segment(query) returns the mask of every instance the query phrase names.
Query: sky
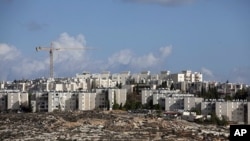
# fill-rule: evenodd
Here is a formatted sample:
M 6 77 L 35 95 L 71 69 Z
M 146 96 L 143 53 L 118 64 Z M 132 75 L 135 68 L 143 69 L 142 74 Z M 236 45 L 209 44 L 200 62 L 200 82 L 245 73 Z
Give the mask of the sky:
M 203 73 L 204 80 L 209 81 L 214 81 L 240 83 L 250 83 L 250 0 L 244 0 L 131 0 L 42 0 L 0 0 L 0 81 L 19 79 L 31 79 L 49 76 L 49 51 L 35 51 L 36 46 L 46 47 L 50 47 L 52 42 L 52 47 L 57 48 L 86 48 L 77 50 L 71 49 L 67 49 L 54 51 L 54 73 L 55 77 L 73 77 L 77 73 L 88 71 L 92 73 L 100 73 L 103 71 L 109 71 L 112 73 L 119 73 L 123 71 L 131 71 L 131 73 L 139 73 L 148 69 L 153 75 L 163 70 L 168 70 L 172 73 L 177 73 L 183 70 L 190 70 Z

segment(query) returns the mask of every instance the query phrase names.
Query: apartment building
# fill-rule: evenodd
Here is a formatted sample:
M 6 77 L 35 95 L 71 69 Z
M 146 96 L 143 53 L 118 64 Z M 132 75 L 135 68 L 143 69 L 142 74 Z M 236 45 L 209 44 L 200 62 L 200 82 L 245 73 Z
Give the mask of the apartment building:
M 247 115 L 246 119 L 247 117 L 247 122 L 245 123 L 250 124 L 250 102 L 247 102 Z
M 109 106 L 109 110 L 112 110 L 113 105 L 116 103 L 123 106 L 124 105 L 125 105 L 127 97 L 127 93 L 126 89 L 108 89 L 108 94 Z
M 52 91 L 54 92 L 37 92 L 31 95 L 31 101 L 32 111 L 35 112 L 53 112 L 54 110 L 65 111 L 77 110 L 78 106 L 78 93 L 72 92 Z
M 7 94 L 7 109 L 10 110 L 20 110 L 20 106 L 22 105 L 24 106 L 28 106 L 28 93 L 24 92 L 20 92 L 19 90 L 6 90 Z
M 85 71 L 81 74 L 76 74 L 76 78 L 84 79 L 88 79 L 91 78 L 92 74 L 91 76 L 90 72 Z
M 184 97 L 184 111 L 189 111 L 193 109 L 194 108 L 200 109 L 201 105 L 201 103 L 203 100 L 203 98 L 193 97 Z
M 112 81 L 111 78 L 110 72 L 108 71 L 106 72 L 101 73 L 103 74 L 96 74 L 92 75 L 93 83 L 95 88 L 110 88 L 115 87 L 117 83 L 116 81 Z
M 101 109 L 107 110 L 108 108 L 108 89 L 104 88 L 100 89 L 96 89 L 96 97 L 95 102 L 96 108 Z
M 73 92 L 75 91 L 67 92 L 60 91 L 42 92 L 37 92 L 32 95 L 31 100 L 31 105 L 34 113 L 35 112 L 52 112 L 55 110 L 65 111 L 82 110 L 88 110 L 101 109 L 108 110 L 108 105 L 110 105 L 112 111 L 112 107 L 115 101 L 119 104 L 125 105 L 126 101 L 127 93 L 126 89 L 97 89 L 94 91 L 79 91 Z
M 191 70 L 185 70 L 180 73 L 171 74 L 170 73 L 169 78 L 173 80 L 174 83 L 182 82 L 186 81 L 184 82 L 202 82 L 203 80 L 203 75 L 201 73 L 195 72 L 193 74 Z
M 142 104 L 146 104 L 150 102 L 151 100 L 153 103 L 153 105 L 160 104 L 161 107 L 165 108 L 166 111 L 187 110 L 190 110 L 199 106 L 199 102 L 200 102 L 204 99 L 200 98 L 195 98 L 193 94 L 180 94 L 180 91 L 178 90 L 160 89 L 155 90 L 149 89 L 145 89 L 143 90 L 142 91 L 141 98 Z
M 153 100 L 153 105 L 159 104 L 162 108 L 165 108 L 165 99 L 166 97 L 170 97 L 175 94 L 177 94 L 181 91 L 177 90 L 161 89 L 156 89 L 158 90 L 153 90 L 153 96 L 152 94 Z
M 193 79 L 194 81 L 194 75 L 192 75 L 192 71 L 190 70 L 185 70 L 181 72 L 183 73 L 181 74 L 184 74 L 184 81 L 188 82 L 192 82 Z
M 142 92 L 141 96 L 141 100 L 142 104 L 144 104 L 148 103 L 152 100 L 153 101 L 153 105 L 158 104 L 159 104 L 163 107 L 165 107 L 165 97 L 169 97 L 173 95 L 173 94 L 177 94 L 181 91 L 177 90 L 161 89 L 143 89 Z
M 205 99 L 205 101 L 201 102 L 201 114 L 206 116 L 207 115 L 211 115 L 215 110 L 215 104 L 216 100 L 214 99 Z
M 142 105 L 149 103 L 152 99 L 153 100 L 152 94 L 153 96 L 153 90 L 149 89 L 145 89 L 141 91 L 141 101 Z
M 139 83 L 146 83 L 150 82 L 150 71 L 142 71 L 139 75 Z
M 162 80 L 168 80 L 169 79 L 170 71 L 161 71 L 159 75 L 159 79 Z
M 227 120 L 242 123 L 247 122 L 246 119 L 247 115 L 245 114 L 249 113 L 245 111 L 247 111 L 247 101 L 239 100 L 236 100 L 232 101 L 216 101 L 215 104 L 215 112 L 218 117 L 222 119 L 222 115 L 223 116 L 227 118 Z
M 198 72 L 195 72 L 191 75 L 193 75 L 191 81 L 192 82 L 203 82 L 203 77 L 202 73 Z
M 78 101 L 77 99 L 78 105 L 78 109 L 81 110 L 85 110 L 102 109 L 107 110 L 109 104 L 110 109 L 108 110 L 112 110 L 112 107 L 114 103 L 115 102 L 120 105 L 120 104 L 124 105 L 126 102 L 127 93 L 126 89 L 105 89 L 101 88 L 103 89 L 96 89 L 95 92 L 79 92 L 78 95 Z M 74 101 L 74 100 L 70 103 L 72 104 Z M 68 105 L 67 102 L 66 105 Z M 57 99 L 56 101 L 58 101 Z M 55 103 L 54 105 L 56 105 Z
M 185 106 L 184 103 L 184 98 L 189 97 L 194 97 L 194 95 L 192 94 L 183 94 L 175 93 L 177 94 L 172 94 L 167 96 L 165 99 L 165 110 L 168 111 L 174 111 L 188 109 L 183 106 Z M 190 104 L 186 104 L 187 107 Z
M 78 109 L 81 110 L 94 110 L 96 107 L 96 103 L 97 93 L 93 92 L 80 92 L 78 95 Z
M 20 95 L 19 91 L 11 91 L 13 92 L 8 92 L 7 95 L 8 102 L 7 103 L 7 109 L 10 110 L 19 110 L 20 108 L 21 102 L 20 101 L 21 97 L 20 99 Z
M 183 110 L 184 108 L 184 104 L 183 97 L 166 97 L 165 100 L 165 111 L 174 111 Z
M 118 84 L 122 83 L 121 82 L 121 79 L 120 74 L 112 74 L 111 77 L 112 82 Z
M 185 81 L 185 75 L 181 73 L 178 73 L 174 74 L 170 74 L 169 77 L 174 83 L 183 82 Z
M 78 93 L 70 92 L 58 92 L 54 91 L 56 92 L 49 92 L 48 95 L 48 112 L 53 112 L 54 110 L 67 111 L 76 110 L 77 108 Z
M 152 85 L 156 85 L 154 86 L 161 84 L 162 82 L 163 81 L 159 81 L 159 75 L 157 74 L 152 74 L 150 77 L 150 81 L 148 82 Z
M 0 90 L 3 90 L 5 87 L 5 83 L 6 82 L 2 81 L 0 83 Z
M 0 91 L 0 112 L 7 110 L 7 93 L 6 93 L 2 91 Z
M 156 93 L 152 95 L 153 99 L 153 105 L 159 104 L 162 108 L 165 108 L 165 99 L 167 96 L 167 94 L 165 93 Z
M 20 95 L 21 105 L 27 107 L 29 106 L 29 94 L 26 92 L 20 92 Z
M 122 83 L 122 85 L 126 85 L 130 77 L 130 71 L 123 71 L 125 72 L 121 72 L 120 75 L 120 83 Z
M 140 75 L 138 74 L 132 74 L 130 79 L 131 83 L 134 83 L 132 84 L 136 83 L 140 83 Z
M 48 112 L 48 92 L 35 92 L 37 93 L 33 93 L 31 97 L 31 103 L 32 111 L 35 112 Z

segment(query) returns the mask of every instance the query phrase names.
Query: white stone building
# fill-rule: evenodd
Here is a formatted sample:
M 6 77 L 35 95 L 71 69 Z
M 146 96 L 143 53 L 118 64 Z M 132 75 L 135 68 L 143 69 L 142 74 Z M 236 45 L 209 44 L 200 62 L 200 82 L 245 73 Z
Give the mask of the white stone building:
M 211 100 L 207 99 L 205 101 L 201 102 L 201 114 L 206 116 L 207 115 L 211 115 L 215 110 L 215 104 L 216 100 L 214 99 L 209 99 Z
M 77 109 L 77 105 L 78 93 L 66 92 L 58 92 L 54 91 L 56 92 L 49 92 L 48 95 L 48 112 L 53 112 L 54 110 L 65 111 L 70 111 L 75 110 Z
M 112 110 L 113 105 L 116 103 L 119 105 L 120 105 L 124 106 L 126 102 L 127 96 L 127 90 L 125 89 L 108 89 L 108 94 L 109 106 L 109 110 Z
M 130 71 L 123 71 L 125 72 L 121 72 L 120 75 L 120 83 L 122 83 L 122 85 L 126 85 L 128 80 L 130 77 Z
M 166 97 L 165 100 L 165 111 L 174 111 L 183 110 L 184 108 L 184 104 L 183 97 Z
M 82 92 L 78 94 L 78 103 L 79 101 L 78 108 L 80 110 L 94 110 L 96 107 L 96 100 L 97 96 L 95 95 L 98 95 L 94 92 Z
M 142 90 L 141 97 L 141 101 L 142 105 L 149 103 L 150 100 L 153 100 L 152 94 L 153 96 L 153 91 L 150 89 L 144 89 L 146 90 Z
M 182 82 L 185 81 L 185 77 L 184 74 L 180 73 L 175 73 L 177 74 L 170 74 L 169 77 L 174 83 Z
M 203 75 L 201 73 L 195 72 L 193 74 L 191 70 L 184 70 L 180 73 L 171 74 L 170 73 L 169 78 L 173 80 L 174 83 L 182 82 L 186 81 L 184 82 L 202 82 L 203 80 Z
M 139 75 L 139 83 L 146 83 L 150 82 L 150 71 L 142 71 Z
M 112 83 L 119 84 L 121 83 L 121 79 L 120 74 L 112 74 L 111 78 L 112 82 Z
M 184 111 L 189 111 L 193 109 L 191 108 L 197 108 L 199 110 L 201 106 L 201 102 L 203 101 L 203 98 L 193 97 L 184 97 Z
M 33 93 L 31 98 L 31 102 L 32 112 L 48 112 L 48 104 L 49 106 L 48 99 L 48 92 L 35 92 L 37 93 Z
M 96 99 L 95 104 L 97 109 L 101 109 L 108 110 L 107 107 L 108 109 L 108 89 L 103 89 L 103 88 L 101 89 L 96 89 L 96 97 L 95 101 Z
M 91 78 L 92 74 L 91 76 L 90 72 L 85 71 L 81 74 L 76 74 L 76 78 L 84 79 L 88 79 Z
M 26 92 L 21 92 L 18 90 L 1 90 L 0 93 L 0 97 L 1 103 L 0 101 L 0 106 L 2 110 L 20 110 L 20 106 L 22 105 L 23 106 L 29 106 L 28 99 L 28 93 Z
M 247 112 L 247 101 L 240 100 L 242 101 L 216 101 L 215 104 L 215 112 L 218 117 L 222 119 L 222 115 L 223 116 L 227 118 L 227 120 L 242 123 L 247 122 L 246 120 L 245 122 L 245 117 L 248 115 L 246 115 L 248 112 L 245 113 L 246 110 Z M 246 109 L 245 107 L 246 105 Z

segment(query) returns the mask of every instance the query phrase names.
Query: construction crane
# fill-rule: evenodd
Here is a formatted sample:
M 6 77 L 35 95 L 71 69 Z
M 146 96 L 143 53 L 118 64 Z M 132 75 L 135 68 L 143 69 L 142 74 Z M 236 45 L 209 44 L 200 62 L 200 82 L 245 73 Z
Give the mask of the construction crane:
M 51 78 L 55 77 L 53 76 L 54 74 L 54 70 L 53 57 L 53 53 L 54 51 L 63 50 L 71 50 L 86 49 L 91 49 L 89 48 L 57 48 L 53 47 L 53 43 L 52 42 L 50 47 L 39 47 L 41 46 L 37 47 L 36 48 L 37 53 L 39 51 L 48 51 L 50 55 L 50 78 Z

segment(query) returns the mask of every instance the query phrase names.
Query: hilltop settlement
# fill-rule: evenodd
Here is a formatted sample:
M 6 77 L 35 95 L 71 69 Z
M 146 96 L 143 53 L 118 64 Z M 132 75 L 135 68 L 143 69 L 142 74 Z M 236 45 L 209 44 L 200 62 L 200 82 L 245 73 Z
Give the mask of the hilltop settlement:
M 247 84 L 224 82 L 219 82 L 203 81 L 203 75 L 198 72 L 193 72 L 190 70 L 186 70 L 179 73 L 170 73 L 170 71 L 162 71 L 158 74 L 151 74 L 150 71 L 145 71 L 138 74 L 131 74 L 129 71 L 113 74 L 107 71 L 97 74 L 92 74 L 88 72 L 84 72 L 71 78 L 39 78 L 32 80 L 24 80 L 4 81 L 0 82 L 0 140 L 11 140 L 15 139 L 26 140 L 82 140 L 122 140 L 174 140 L 178 139 L 182 140 L 227 140 L 229 136 L 228 124 L 250 124 L 250 88 Z

